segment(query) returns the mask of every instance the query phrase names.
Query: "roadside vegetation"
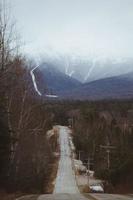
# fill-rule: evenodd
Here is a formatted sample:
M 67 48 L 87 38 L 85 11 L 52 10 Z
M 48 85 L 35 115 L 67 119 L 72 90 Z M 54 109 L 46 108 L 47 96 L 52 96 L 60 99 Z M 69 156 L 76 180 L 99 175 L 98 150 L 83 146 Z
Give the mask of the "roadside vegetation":
M 10 6 L 6 4 L 6 1 L 1 1 L 0 6 L 0 196 L 5 198 L 7 192 L 20 194 L 37 193 L 43 192 L 49 181 L 48 178 L 52 173 L 49 169 L 55 164 L 53 161 L 53 153 L 50 145 L 47 140 L 46 134 L 48 130 L 52 128 L 53 122 L 53 114 L 45 104 L 41 97 L 38 96 L 34 90 L 33 83 L 31 78 L 30 71 L 34 66 L 33 62 L 27 60 L 21 53 L 15 26 L 15 24 L 11 16 L 9 9 Z M 13 196 L 12 194 L 9 198 Z
M 74 138 L 74 142 L 76 146 L 78 156 L 80 150 L 80 156 L 83 162 L 89 159 L 90 169 L 95 171 L 95 176 L 103 180 L 105 184 L 105 192 L 118 193 L 132 192 L 133 184 L 133 174 L 132 170 L 133 164 L 133 155 L 132 151 L 133 147 L 133 101 L 117 101 L 106 101 L 87 103 L 82 103 L 79 107 L 79 112 L 75 115 L 72 116 L 73 122 Z

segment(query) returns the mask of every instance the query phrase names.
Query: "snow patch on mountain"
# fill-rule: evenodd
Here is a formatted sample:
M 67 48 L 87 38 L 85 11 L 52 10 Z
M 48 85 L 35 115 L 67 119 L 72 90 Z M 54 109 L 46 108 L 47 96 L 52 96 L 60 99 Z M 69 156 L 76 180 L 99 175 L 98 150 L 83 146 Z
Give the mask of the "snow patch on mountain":
M 87 74 L 84 79 L 84 82 L 86 82 L 89 78 L 91 75 L 91 74 L 95 67 L 96 60 L 94 60 L 91 67 L 90 68 Z
M 73 69 L 69 74 L 70 77 L 72 77 L 72 76 L 75 72 Z
M 46 97 L 53 98 L 58 98 L 58 96 L 56 95 L 45 95 Z
M 38 88 L 35 77 L 34 72 L 39 66 L 36 66 L 38 67 L 33 68 L 30 72 L 32 79 L 35 91 L 36 91 L 39 96 L 43 96 L 42 95 Z

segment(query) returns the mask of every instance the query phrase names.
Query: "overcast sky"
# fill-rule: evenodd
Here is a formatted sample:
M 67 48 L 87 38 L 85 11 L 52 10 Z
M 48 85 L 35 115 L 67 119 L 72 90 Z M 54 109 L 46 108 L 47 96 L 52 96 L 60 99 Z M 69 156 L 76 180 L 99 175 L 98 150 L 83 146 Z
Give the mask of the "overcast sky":
M 13 13 L 17 21 L 17 25 L 22 37 L 26 44 L 25 47 L 25 52 L 35 55 L 42 54 L 47 51 L 53 55 L 55 51 L 64 54 L 75 54 L 83 56 L 93 55 L 97 55 L 111 57 L 132 57 L 133 53 L 133 0 L 10 0 L 12 5 Z

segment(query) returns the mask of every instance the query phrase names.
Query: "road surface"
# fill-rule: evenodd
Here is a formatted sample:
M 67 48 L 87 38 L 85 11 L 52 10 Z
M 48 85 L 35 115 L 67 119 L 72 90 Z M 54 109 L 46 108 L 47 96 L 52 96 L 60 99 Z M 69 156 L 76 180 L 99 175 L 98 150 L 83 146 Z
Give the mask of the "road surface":
M 80 193 L 77 186 L 76 179 L 74 171 L 73 166 L 71 155 L 71 151 L 69 143 L 69 136 L 70 129 L 66 127 L 62 126 L 59 126 L 59 135 L 60 153 L 60 158 L 58 170 L 57 175 L 57 177 L 55 181 L 55 186 L 54 190 L 53 195 L 43 195 L 38 198 L 38 200 L 56 199 L 59 200 L 86 200 L 89 198 L 86 198 L 82 195 Z
M 48 194 L 40 195 L 37 197 L 33 195 L 33 196 L 22 197 L 17 200 L 88 200 L 86 199 L 93 200 L 133 200 L 133 196 L 131 195 L 121 195 L 101 194 L 85 194 L 85 196 L 84 196 L 79 192 L 75 177 L 74 168 L 73 170 L 73 165 L 71 157 L 71 151 L 69 143 L 69 133 L 70 131 L 67 127 L 59 126 L 59 134 L 60 154 L 60 158 L 58 170 L 57 175 L 57 177 L 55 181 L 55 186 L 53 194 Z
M 75 174 L 73 169 L 71 155 L 71 151 L 69 143 L 69 132 L 70 132 L 68 128 L 60 126 L 59 129 L 59 134 L 60 152 L 60 158 L 58 170 L 57 176 L 55 184 L 54 193 L 68 193 L 72 194 L 79 193 L 79 191 L 76 183 Z

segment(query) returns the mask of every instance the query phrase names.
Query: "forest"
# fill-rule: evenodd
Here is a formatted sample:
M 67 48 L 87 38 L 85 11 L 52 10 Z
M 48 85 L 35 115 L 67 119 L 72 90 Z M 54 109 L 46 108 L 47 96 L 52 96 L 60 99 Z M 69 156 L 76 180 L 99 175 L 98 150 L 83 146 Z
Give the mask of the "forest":
M 84 163 L 89 157 L 90 165 L 90 169 L 95 171 L 95 176 L 105 181 L 105 191 L 111 193 L 121 193 L 132 192 L 133 182 L 133 175 L 132 171 L 133 163 L 133 155 L 132 151 L 133 147 L 133 104 L 132 100 L 130 101 L 108 101 L 82 103 L 82 105 L 80 106 L 77 114 L 72 116 L 73 120 L 74 141 L 77 151 L 81 151 L 81 158 Z

